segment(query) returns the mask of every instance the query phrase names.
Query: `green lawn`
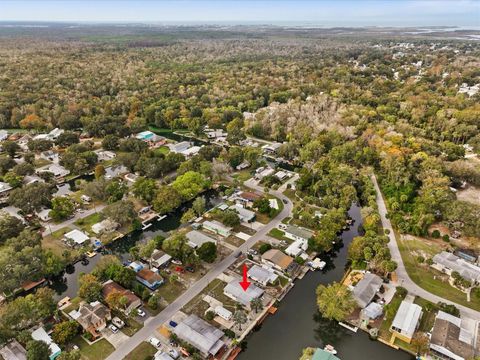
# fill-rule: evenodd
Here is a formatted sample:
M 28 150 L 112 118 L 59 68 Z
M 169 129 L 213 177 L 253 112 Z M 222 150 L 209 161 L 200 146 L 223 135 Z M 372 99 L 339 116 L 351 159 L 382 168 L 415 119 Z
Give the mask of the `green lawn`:
M 72 256 L 76 256 L 78 253 L 78 251 L 67 246 L 63 241 L 63 235 L 73 229 L 69 228 L 70 227 L 65 227 L 53 232 L 51 235 L 48 235 L 42 238 L 42 248 L 47 249 L 59 256 L 62 256 L 63 252 L 67 250 L 72 253 Z M 48 225 L 47 228 L 48 230 Z
M 102 215 L 99 213 L 94 213 L 86 217 L 79 219 L 75 221 L 75 225 L 79 226 L 82 230 L 89 232 L 91 232 L 91 227 L 102 220 Z
M 143 360 L 154 356 L 157 351 L 157 349 L 149 343 L 145 342 L 143 342 L 139 345 L 123 359 L 126 360 Z
M 163 298 L 169 303 L 173 302 L 176 298 L 182 294 L 186 289 L 184 285 L 178 281 L 173 283 L 168 280 L 167 280 L 165 284 L 162 284 L 160 288 L 157 290 L 157 294 Z
M 114 348 L 106 339 L 102 339 L 91 345 L 88 344 L 84 339 L 78 336 L 72 342 L 79 347 L 81 355 L 81 360 L 102 360 L 109 356 L 114 350 Z
M 194 313 L 200 317 L 204 317 L 204 315 L 209 306 L 203 299 L 204 295 L 208 295 L 207 294 L 221 302 L 225 308 L 233 312 L 235 309 L 235 302 L 224 294 L 223 291 L 226 285 L 226 283 L 218 279 L 214 279 L 202 292 L 193 299 L 183 308 L 185 312 L 190 313 Z
M 467 307 L 480 311 L 480 298 L 474 297 L 468 303 L 466 294 L 455 288 L 449 285 L 445 275 L 429 267 L 425 264 L 419 263 L 415 254 L 422 251 L 432 256 L 439 252 L 440 248 L 435 247 L 435 244 L 428 242 L 424 242 L 420 240 L 401 240 L 397 233 L 397 238 L 399 249 L 402 255 L 402 258 L 410 278 L 417 284 L 428 291 L 439 296 Z
M 170 149 L 166 146 L 161 146 L 156 149 L 153 151 L 157 154 L 161 154 L 165 155 L 169 153 L 170 151 Z
M 252 177 L 251 172 L 251 170 L 247 169 L 246 169 L 235 173 L 232 177 L 243 183 L 244 182 Z
M 424 332 L 430 332 L 434 324 L 436 315 L 438 311 L 438 307 L 437 305 L 426 300 L 422 298 L 416 297 L 414 302 L 422 307 L 423 313 L 418 330 Z
M 385 312 L 384 319 L 381 325 L 379 332 L 379 337 L 387 341 L 390 341 L 391 334 L 389 330 L 391 325 L 400 305 L 404 298 L 397 293 L 396 293 L 393 298 L 391 302 L 387 305 L 386 305 L 384 310 Z
M 277 228 L 273 228 L 268 234 L 273 237 L 279 240 L 292 241 L 284 236 L 285 235 L 283 231 Z

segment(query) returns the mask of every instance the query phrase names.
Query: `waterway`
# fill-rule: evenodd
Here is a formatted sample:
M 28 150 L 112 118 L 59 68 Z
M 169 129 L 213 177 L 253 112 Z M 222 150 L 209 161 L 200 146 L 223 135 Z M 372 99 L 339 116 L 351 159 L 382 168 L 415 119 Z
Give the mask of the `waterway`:
M 105 252 L 117 255 L 122 261 L 131 259 L 129 251 L 135 245 L 145 242 L 155 236 L 160 235 L 166 237 L 170 231 L 177 229 L 181 226 L 181 218 L 184 212 L 192 206 L 193 200 L 184 204 L 175 211 L 171 213 L 164 219 L 160 221 L 154 221 L 151 227 L 144 231 L 137 231 L 127 235 L 108 246 Z M 71 298 L 76 297 L 79 287 L 78 278 L 81 273 L 90 273 L 103 255 L 98 253 L 95 257 L 88 259 L 88 263 L 77 262 L 76 264 L 67 266 L 63 274 L 54 280 L 50 286 L 55 292 L 55 299 L 58 300 L 67 296 Z M 216 190 L 209 190 L 202 194 L 207 200 L 206 208 L 209 209 L 221 202 L 221 198 Z
M 356 334 L 333 322 L 323 319 L 317 310 L 315 295 L 315 289 L 320 284 L 328 284 L 342 279 L 347 263 L 347 248 L 352 239 L 359 234 L 359 226 L 361 222 L 360 208 L 354 204 L 348 213 L 355 222 L 350 229 L 342 234 L 343 246 L 338 248 L 328 259 L 324 259 L 328 264 L 322 272 L 309 272 L 302 280 L 297 280 L 293 288 L 280 303 L 278 311 L 274 315 L 267 318 L 260 329 L 250 335 L 247 339 L 247 349 L 238 356 L 238 360 L 294 360 L 300 357 L 304 347 L 322 347 L 327 344 L 331 344 L 337 349 L 339 358 L 343 360 L 410 360 L 415 358 L 404 352 L 393 349 L 377 341 L 370 340 L 368 334 L 359 330 Z

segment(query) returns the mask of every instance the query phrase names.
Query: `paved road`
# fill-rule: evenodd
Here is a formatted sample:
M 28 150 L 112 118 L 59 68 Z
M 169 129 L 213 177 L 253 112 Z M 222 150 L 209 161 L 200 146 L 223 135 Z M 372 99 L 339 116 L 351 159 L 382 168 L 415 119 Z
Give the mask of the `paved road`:
M 474 310 L 464 306 L 460 305 L 448 300 L 444 299 L 425 290 L 412 281 L 408 274 L 399 250 L 395 233 L 393 230 L 390 220 L 386 218 L 387 211 L 386 206 L 375 176 L 373 174 L 372 179 L 377 195 L 377 204 L 379 213 L 381 218 L 382 226 L 390 231 L 389 236 L 390 241 L 389 241 L 388 246 L 392 256 L 392 258 L 398 265 L 396 272 L 400 285 L 408 290 L 411 294 L 416 295 L 435 303 L 442 302 L 455 305 L 460 310 L 461 314 L 474 319 L 480 320 L 480 312 Z
M 107 206 L 102 204 L 97 206 L 94 208 L 85 211 L 81 213 L 77 212 L 75 214 L 72 218 L 58 224 L 45 224 L 45 230 L 42 236 L 46 236 L 60 229 L 68 226 L 73 224 L 73 223 L 79 219 L 84 218 L 96 212 L 100 212 Z
M 106 360 L 115 360 L 122 359 L 127 355 L 141 343 L 150 337 L 155 334 L 155 330 L 170 319 L 176 313 L 202 291 L 210 282 L 216 278 L 235 262 L 235 254 L 241 251 L 244 253 L 256 243 L 267 235 L 269 231 L 277 226 L 285 218 L 291 215 L 293 205 L 289 199 L 280 192 L 270 191 L 271 194 L 287 202 L 284 206 L 283 210 L 271 221 L 260 229 L 257 233 L 244 242 L 238 249 L 229 256 L 214 266 L 209 272 L 190 287 L 181 295 L 156 316 L 146 320 L 143 328 L 131 337 L 115 350 Z M 259 186 L 254 189 L 260 190 Z

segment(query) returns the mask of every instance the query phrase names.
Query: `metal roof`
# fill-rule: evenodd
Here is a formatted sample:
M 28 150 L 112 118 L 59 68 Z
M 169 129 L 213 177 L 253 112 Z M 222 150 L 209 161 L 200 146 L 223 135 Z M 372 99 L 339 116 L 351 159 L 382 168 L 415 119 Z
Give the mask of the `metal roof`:
M 407 336 L 411 338 L 415 331 L 417 325 L 422 313 L 422 309 L 419 305 L 412 303 L 403 300 L 392 323 L 392 328 Z
M 227 285 L 224 289 L 224 294 L 233 298 L 238 302 L 248 307 L 252 299 L 258 298 L 262 296 L 264 292 L 263 290 L 253 284 L 250 284 L 246 291 L 240 286 L 239 280 L 234 280 L 227 284 Z

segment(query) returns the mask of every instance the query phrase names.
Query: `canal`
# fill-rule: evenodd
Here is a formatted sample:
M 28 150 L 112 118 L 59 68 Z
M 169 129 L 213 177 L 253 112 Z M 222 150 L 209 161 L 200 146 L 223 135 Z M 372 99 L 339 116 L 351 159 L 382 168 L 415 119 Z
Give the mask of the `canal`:
M 128 251 L 135 245 L 145 242 L 155 236 L 160 235 L 166 237 L 170 231 L 177 229 L 181 226 L 181 218 L 184 212 L 192 206 L 193 200 L 185 203 L 176 210 L 168 215 L 164 220 L 153 222 L 152 226 L 144 231 L 137 231 L 125 236 L 113 243 L 107 246 L 106 253 L 111 253 L 116 255 L 123 261 L 132 258 Z M 67 296 L 73 299 L 77 294 L 79 285 L 78 278 L 81 273 L 90 273 L 103 255 L 98 253 L 95 257 L 88 259 L 88 263 L 77 262 L 76 264 L 67 266 L 63 274 L 55 279 L 50 286 L 55 292 L 55 299 L 59 300 Z M 207 201 L 206 206 L 208 210 L 222 201 L 218 191 L 214 190 L 208 190 L 202 194 Z
M 293 288 L 280 303 L 278 311 L 274 315 L 267 318 L 260 329 L 250 335 L 247 339 L 247 349 L 239 355 L 238 360 L 294 360 L 300 357 L 304 347 L 322 347 L 327 344 L 331 344 L 337 349 L 339 358 L 343 360 L 410 360 L 414 358 L 408 354 L 391 348 L 377 341 L 370 340 L 368 334 L 359 330 L 356 334 L 333 322 L 322 319 L 317 310 L 315 294 L 316 287 L 320 284 L 328 284 L 342 279 L 347 261 L 347 248 L 352 239 L 359 234 L 358 229 L 361 222 L 360 208 L 354 204 L 348 213 L 355 221 L 351 228 L 342 234 L 343 244 L 330 258 L 322 260 L 327 261 L 327 266 L 322 272 L 309 272 L 302 280 L 297 280 Z

